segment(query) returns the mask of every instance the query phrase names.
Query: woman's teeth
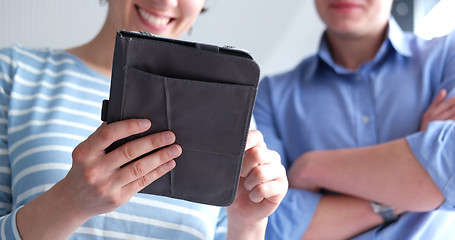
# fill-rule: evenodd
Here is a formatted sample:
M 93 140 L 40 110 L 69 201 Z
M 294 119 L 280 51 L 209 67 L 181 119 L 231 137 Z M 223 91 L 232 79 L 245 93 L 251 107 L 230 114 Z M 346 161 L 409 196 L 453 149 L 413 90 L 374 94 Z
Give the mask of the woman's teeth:
M 142 17 L 150 23 L 154 25 L 160 26 L 164 26 L 169 23 L 170 19 L 171 18 L 163 18 L 157 17 L 153 15 L 150 14 L 144 10 L 140 8 L 138 10 L 141 16 Z

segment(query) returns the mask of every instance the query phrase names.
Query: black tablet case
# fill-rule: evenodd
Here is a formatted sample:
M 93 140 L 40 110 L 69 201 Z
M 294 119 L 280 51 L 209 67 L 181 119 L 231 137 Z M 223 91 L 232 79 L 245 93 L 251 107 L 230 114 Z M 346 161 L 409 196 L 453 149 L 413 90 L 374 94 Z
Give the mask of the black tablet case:
M 252 111 L 256 95 L 259 78 L 259 67 L 247 52 L 231 47 L 223 47 L 155 36 L 149 33 L 141 32 L 118 31 L 116 39 L 109 100 L 103 102 L 102 120 L 108 123 L 131 118 L 147 118 L 151 120 L 151 127 L 147 132 L 117 141 L 105 150 L 108 152 L 126 142 L 144 135 L 167 130 L 174 131 L 177 143 L 183 148 L 182 155 L 175 159 L 177 167 L 145 188 L 140 192 L 165 196 L 219 206 L 226 206 L 231 204 L 235 198 Z

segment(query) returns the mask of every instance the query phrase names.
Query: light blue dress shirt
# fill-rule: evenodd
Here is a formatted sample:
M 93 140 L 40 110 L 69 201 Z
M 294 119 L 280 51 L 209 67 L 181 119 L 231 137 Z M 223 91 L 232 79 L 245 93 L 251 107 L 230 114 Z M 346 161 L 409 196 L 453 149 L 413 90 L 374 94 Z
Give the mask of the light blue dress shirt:
M 386 226 L 381 226 L 354 238 L 359 239 L 455 239 L 455 152 L 455 125 L 453 121 L 438 121 L 431 123 L 426 131 L 418 132 L 422 115 L 441 89 L 447 89 L 450 97 L 455 94 L 455 37 L 453 33 L 441 38 L 424 40 L 408 33 L 403 33 L 392 18 L 389 23 L 388 37 L 381 46 L 374 59 L 364 64 L 356 71 L 352 71 L 335 64 L 331 56 L 324 36 L 317 54 L 304 60 L 293 70 L 285 73 L 267 77 L 261 81 L 254 112 L 254 116 L 259 130 L 263 133 L 268 147 L 279 152 L 283 163 L 288 169 L 301 154 L 312 150 L 335 149 L 373 145 L 405 137 L 414 154 L 429 173 L 447 199 L 438 210 L 425 213 L 407 213 L 402 215 L 399 220 Z M 306 230 L 320 199 L 320 194 L 304 190 L 290 189 L 281 205 L 269 219 L 266 239 L 299 239 Z

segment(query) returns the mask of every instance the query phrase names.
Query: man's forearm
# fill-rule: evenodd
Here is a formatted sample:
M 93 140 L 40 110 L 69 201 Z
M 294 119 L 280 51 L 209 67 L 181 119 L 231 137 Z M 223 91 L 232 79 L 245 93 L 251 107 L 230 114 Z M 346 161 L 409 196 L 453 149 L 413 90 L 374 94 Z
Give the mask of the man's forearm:
M 383 144 L 367 147 L 310 152 L 301 156 L 293 165 L 288 173 L 290 186 L 296 188 L 319 187 L 369 200 L 376 201 L 383 204 L 400 208 L 409 211 L 428 211 L 436 208 L 444 201 L 444 197 L 428 174 L 415 157 L 404 139 L 400 139 Z
M 340 195 L 326 195 L 321 198 L 312 220 L 302 239 L 347 239 L 351 238 L 383 223 L 382 217 L 378 214 L 374 213 L 368 201 L 350 196 Z

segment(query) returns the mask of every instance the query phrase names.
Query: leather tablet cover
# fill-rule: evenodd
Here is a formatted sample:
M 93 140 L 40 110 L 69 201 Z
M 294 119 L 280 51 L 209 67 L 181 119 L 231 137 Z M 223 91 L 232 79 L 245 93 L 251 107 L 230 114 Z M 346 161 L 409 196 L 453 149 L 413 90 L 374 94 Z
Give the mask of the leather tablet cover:
M 144 135 L 167 130 L 174 131 L 177 143 L 183 148 L 182 155 L 176 159 L 176 166 L 173 170 L 143 189 L 142 193 L 161 195 L 195 202 L 221 206 L 230 205 L 235 198 L 251 116 L 259 79 L 259 67 L 247 52 L 230 47 L 223 47 L 155 36 L 148 33 L 140 32 L 118 31 L 116 39 L 109 101 L 104 100 L 102 119 L 108 123 L 131 118 L 147 118 L 151 120 L 151 127 L 147 132 L 115 142 L 106 151 L 108 152 L 128 141 Z

